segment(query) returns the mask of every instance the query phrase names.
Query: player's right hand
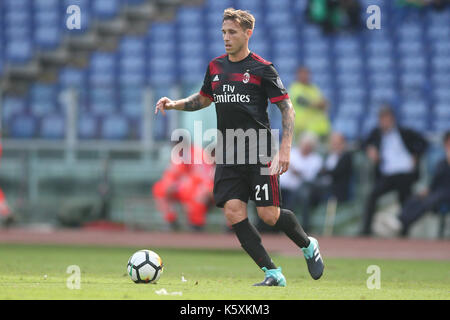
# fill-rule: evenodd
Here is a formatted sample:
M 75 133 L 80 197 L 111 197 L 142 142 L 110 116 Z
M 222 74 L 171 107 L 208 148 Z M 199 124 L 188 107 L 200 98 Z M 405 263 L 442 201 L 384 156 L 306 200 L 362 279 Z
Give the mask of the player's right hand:
M 156 103 L 155 114 L 159 113 L 158 112 L 159 109 L 164 116 L 165 114 L 165 110 L 170 110 L 175 108 L 175 102 L 172 100 L 166 97 L 162 97 L 162 98 L 158 100 L 157 105 Z

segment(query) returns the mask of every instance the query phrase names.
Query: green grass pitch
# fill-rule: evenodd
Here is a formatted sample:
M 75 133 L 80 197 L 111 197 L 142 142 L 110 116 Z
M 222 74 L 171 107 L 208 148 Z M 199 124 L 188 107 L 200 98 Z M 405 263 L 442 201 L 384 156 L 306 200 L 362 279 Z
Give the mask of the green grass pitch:
M 243 251 L 176 250 L 148 248 L 157 252 L 161 256 L 165 266 L 164 273 L 157 284 L 134 284 L 126 273 L 126 263 L 131 255 L 140 248 L 80 247 L 74 246 L 14 245 L 0 245 L 0 299 L 183 299 L 362 299 L 450 299 L 450 261 L 430 261 L 359 259 L 337 259 L 324 257 L 326 269 L 323 278 L 316 282 L 310 278 L 303 257 L 285 257 L 273 255 L 275 263 L 281 266 L 287 279 L 287 287 L 254 287 L 250 285 L 263 279 L 263 274 Z M 81 270 L 81 288 L 77 290 L 68 290 L 66 283 L 69 276 L 66 272 L 68 265 L 78 265 Z M 366 283 L 369 276 L 366 272 L 369 265 L 378 265 L 381 270 L 381 289 L 368 290 Z M 159 295 L 155 292 L 163 288 L 168 292 L 182 292 L 182 296 Z M 187 281 L 181 282 L 182 274 Z

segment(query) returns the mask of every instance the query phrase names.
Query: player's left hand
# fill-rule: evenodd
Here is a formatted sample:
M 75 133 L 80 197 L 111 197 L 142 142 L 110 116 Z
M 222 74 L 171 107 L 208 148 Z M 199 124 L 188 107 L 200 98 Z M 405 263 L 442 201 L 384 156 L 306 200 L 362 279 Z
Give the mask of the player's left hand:
M 273 175 L 281 175 L 287 171 L 289 167 L 290 159 L 290 151 L 289 149 L 281 148 L 279 152 L 276 154 L 272 160 L 270 168 L 270 174 Z

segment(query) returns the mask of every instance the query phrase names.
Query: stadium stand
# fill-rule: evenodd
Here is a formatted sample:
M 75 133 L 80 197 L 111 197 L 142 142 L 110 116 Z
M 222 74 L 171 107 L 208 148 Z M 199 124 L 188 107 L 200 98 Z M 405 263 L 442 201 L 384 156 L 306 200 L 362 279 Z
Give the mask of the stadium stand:
M 343 130 L 352 141 L 368 130 L 365 126 L 370 122 L 371 107 L 382 101 L 390 101 L 398 110 L 401 122 L 422 131 L 439 132 L 450 127 L 448 110 L 450 106 L 450 9 L 439 12 L 429 10 L 411 19 L 395 20 L 398 9 L 392 1 L 377 1 L 383 13 L 383 22 L 390 27 L 379 30 L 362 30 L 358 33 L 324 36 L 318 27 L 307 22 L 304 13 L 306 2 L 289 0 L 277 1 L 226 1 L 208 0 L 199 6 L 180 6 L 173 21 L 159 21 L 151 24 L 146 35 L 126 35 L 121 38 L 116 50 L 92 52 L 87 67 L 63 66 L 55 83 L 35 83 L 24 96 L 2 96 L 2 119 L 4 136 L 14 138 L 64 138 L 63 122 L 64 110 L 58 95 L 69 87 L 76 87 L 81 94 L 80 119 L 91 119 L 85 123 L 79 123 L 79 138 L 126 139 L 141 111 L 142 98 L 139 89 L 172 86 L 178 84 L 198 87 L 202 80 L 207 62 L 224 51 L 220 33 L 220 22 L 223 9 L 229 6 L 250 10 L 257 18 L 255 33 L 250 43 L 251 49 L 274 63 L 287 86 L 293 81 L 295 67 L 305 63 L 312 71 L 313 79 L 322 89 L 331 103 L 330 115 L 335 128 Z M 8 66 L 27 64 L 37 52 L 56 49 L 70 32 L 88 32 L 95 21 L 115 19 L 125 5 L 140 5 L 146 0 L 3 0 L 0 5 L 0 77 Z M 66 10 L 70 4 L 79 4 L 82 14 L 82 29 L 70 31 L 65 28 Z M 372 3 L 368 0 L 363 0 L 363 7 Z

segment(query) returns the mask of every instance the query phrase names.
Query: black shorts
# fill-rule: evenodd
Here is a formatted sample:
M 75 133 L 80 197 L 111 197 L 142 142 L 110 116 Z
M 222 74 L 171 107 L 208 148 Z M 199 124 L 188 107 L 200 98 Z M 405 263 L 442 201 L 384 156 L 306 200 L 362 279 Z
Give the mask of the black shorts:
M 273 175 L 261 175 L 261 169 L 262 165 L 252 165 L 216 166 L 214 182 L 214 199 L 217 207 L 223 208 L 227 201 L 233 199 L 238 199 L 247 203 L 249 199 L 254 201 L 257 207 L 276 206 L 281 207 L 281 194 L 279 184 L 279 176 Z

